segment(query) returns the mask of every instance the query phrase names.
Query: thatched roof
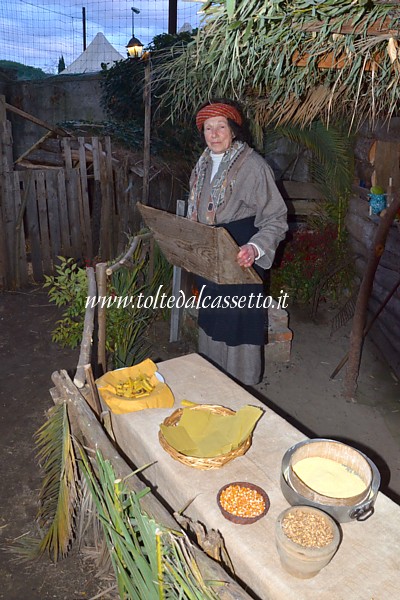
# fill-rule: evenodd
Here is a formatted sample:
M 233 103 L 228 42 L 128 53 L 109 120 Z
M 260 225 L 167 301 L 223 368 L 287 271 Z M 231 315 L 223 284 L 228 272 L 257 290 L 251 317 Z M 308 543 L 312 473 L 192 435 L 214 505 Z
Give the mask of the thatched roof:
M 347 118 L 355 128 L 366 120 L 387 119 L 398 111 L 400 88 L 400 34 L 399 29 L 400 1 L 372 2 L 368 0 L 336 0 L 276 2 L 269 0 L 227 0 L 223 3 L 211 0 L 204 3 L 204 21 L 195 41 L 176 59 L 161 72 L 156 75 L 169 86 L 163 101 L 170 106 L 171 116 L 178 116 L 188 109 L 192 114 L 197 106 L 208 97 L 226 96 L 245 100 L 259 126 L 271 123 L 297 123 L 305 126 L 317 117 L 327 121 L 333 117 Z

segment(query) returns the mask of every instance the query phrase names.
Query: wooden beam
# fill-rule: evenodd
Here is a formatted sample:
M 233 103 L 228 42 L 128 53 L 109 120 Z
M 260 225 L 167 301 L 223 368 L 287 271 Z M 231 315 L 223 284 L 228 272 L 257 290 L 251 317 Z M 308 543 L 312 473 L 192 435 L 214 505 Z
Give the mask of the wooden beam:
M 16 159 L 15 164 L 19 163 L 29 156 L 29 154 L 40 146 L 52 133 L 53 132 L 49 131 L 43 136 L 32 146 L 26 151 L 18 158 Z
M 170 333 L 169 342 L 175 342 L 179 340 L 179 334 L 182 311 L 182 308 L 178 308 L 175 303 L 171 310 Z M 181 276 L 182 272 L 181 268 L 174 266 L 173 269 L 172 295 L 176 298 L 179 296 L 179 292 L 181 288 Z M 177 200 L 176 211 L 177 216 L 185 217 L 185 200 Z
M 93 336 L 95 316 L 95 306 L 89 304 L 86 308 L 84 320 L 84 325 L 82 339 L 80 347 L 80 353 L 77 367 L 74 379 L 74 383 L 79 389 L 84 387 L 86 380 L 85 366 L 90 365 L 91 361 L 92 342 Z M 95 300 L 97 296 L 97 287 L 94 269 L 92 267 L 88 267 L 86 271 L 88 282 L 88 300 Z
M 107 372 L 106 345 L 106 308 L 101 302 L 97 309 L 98 327 L 98 355 L 95 366 L 97 372 L 98 365 L 100 365 L 102 373 L 103 374 Z M 97 263 L 95 268 L 98 296 L 105 297 L 107 293 L 107 279 L 106 275 L 107 263 Z
M 313 201 L 301 200 L 291 200 L 287 199 L 285 201 L 288 211 L 288 216 L 309 216 L 316 213 L 318 209 L 318 202 Z
M 345 53 L 341 53 L 338 55 L 333 51 L 321 55 L 321 57 L 318 61 L 317 65 L 319 69 L 342 69 L 354 59 Z M 305 67 L 308 65 L 310 58 L 310 54 L 306 52 L 301 54 L 297 50 L 293 53 L 292 60 L 292 64 L 297 67 Z M 382 53 L 375 53 L 373 60 L 367 60 L 363 67 L 364 71 L 370 71 L 380 63 L 383 57 Z
M 326 198 L 320 186 L 316 183 L 286 180 L 278 180 L 276 184 L 284 199 L 293 199 L 316 200 L 321 200 Z
M 5 102 L 6 111 L 7 110 L 32 122 L 48 130 L 53 132 L 58 135 L 64 136 L 68 136 L 69 134 L 67 131 L 61 128 L 54 127 L 32 115 Z
M 332 29 L 332 33 L 347 34 L 355 35 L 362 34 L 365 30 L 366 36 L 373 36 L 385 34 L 389 34 L 394 37 L 398 37 L 399 33 L 399 29 L 393 29 L 394 19 L 390 17 L 382 17 L 369 26 L 365 27 L 365 19 L 362 20 L 354 26 L 352 20 L 345 21 L 343 22 L 338 19 L 333 19 L 332 21 L 333 27 L 337 21 L 337 27 Z M 317 20 L 299 27 L 300 30 L 306 32 L 318 32 L 326 28 L 326 21 L 317 21 Z M 389 28 L 391 24 L 393 28 Z
M 151 60 L 149 54 L 146 59 L 145 68 L 145 73 L 143 99 L 145 109 L 144 132 L 143 165 L 143 173 L 142 204 L 147 205 L 149 197 L 150 173 L 151 155 L 150 151 L 151 147 Z

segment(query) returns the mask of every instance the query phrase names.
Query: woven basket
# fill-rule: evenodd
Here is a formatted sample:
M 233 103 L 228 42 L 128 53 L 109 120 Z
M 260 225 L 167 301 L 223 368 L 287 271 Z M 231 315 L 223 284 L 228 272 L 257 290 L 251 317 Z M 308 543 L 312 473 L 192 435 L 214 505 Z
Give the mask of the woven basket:
M 251 445 L 251 435 L 239 446 L 235 449 L 225 454 L 213 457 L 203 458 L 188 456 L 181 453 L 172 447 L 167 441 L 160 430 L 159 433 L 159 441 L 164 450 L 174 459 L 187 466 L 203 470 L 209 470 L 219 468 L 237 457 L 245 454 Z M 235 411 L 219 405 L 196 405 L 185 410 L 207 410 L 215 414 L 226 415 L 234 415 Z M 167 426 L 172 426 L 177 425 L 183 413 L 183 409 L 178 409 L 164 420 L 163 424 Z

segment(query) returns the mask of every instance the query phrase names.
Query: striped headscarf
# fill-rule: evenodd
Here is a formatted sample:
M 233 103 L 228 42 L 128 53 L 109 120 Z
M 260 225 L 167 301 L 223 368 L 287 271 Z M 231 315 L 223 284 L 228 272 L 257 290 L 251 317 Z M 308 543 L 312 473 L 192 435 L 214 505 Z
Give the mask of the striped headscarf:
M 196 125 L 199 131 L 201 131 L 204 123 L 209 118 L 218 116 L 222 116 L 233 121 L 238 125 L 242 125 L 243 120 L 241 115 L 237 109 L 233 106 L 227 104 L 221 103 L 214 103 L 205 106 L 199 110 L 196 116 Z

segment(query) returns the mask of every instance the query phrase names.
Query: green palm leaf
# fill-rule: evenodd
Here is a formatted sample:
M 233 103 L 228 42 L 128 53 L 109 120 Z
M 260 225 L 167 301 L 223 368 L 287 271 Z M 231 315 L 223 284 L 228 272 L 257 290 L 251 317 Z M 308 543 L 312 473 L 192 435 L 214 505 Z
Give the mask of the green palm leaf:
M 294 125 L 287 125 L 266 130 L 266 136 L 269 146 L 273 144 L 278 137 L 284 137 L 310 151 L 309 167 L 314 180 L 319 184 L 326 198 L 330 202 L 337 203 L 340 198 L 347 198 L 352 188 L 354 169 L 354 159 L 352 150 L 351 139 L 338 128 L 332 126 L 328 128 L 322 122 L 314 122 L 307 129 Z
M 128 491 L 124 482 L 115 478 L 114 471 L 108 461 L 104 461 L 100 453 L 96 453 L 96 475 L 82 450 L 82 471 L 96 506 L 100 522 L 103 527 L 121 598 L 128 598 L 132 600 L 177 600 L 181 598 L 185 600 L 216 600 L 217 596 L 209 586 L 203 581 L 193 558 L 186 538 L 161 526 L 153 519 L 141 511 L 140 499 L 147 489 L 139 494 Z

